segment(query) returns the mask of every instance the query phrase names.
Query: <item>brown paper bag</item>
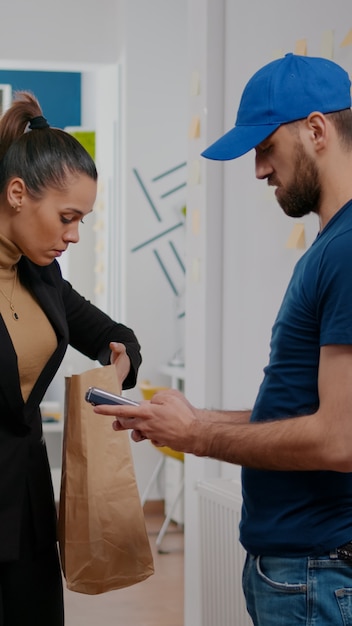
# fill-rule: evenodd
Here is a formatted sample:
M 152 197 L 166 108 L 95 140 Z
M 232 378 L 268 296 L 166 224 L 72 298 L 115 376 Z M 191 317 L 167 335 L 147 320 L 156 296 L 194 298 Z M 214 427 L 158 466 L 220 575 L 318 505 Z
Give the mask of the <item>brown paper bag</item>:
M 66 379 L 65 416 L 62 473 L 59 512 L 59 545 L 63 571 L 68 589 L 81 593 L 96 594 L 129 586 L 144 580 L 154 572 L 153 561 L 135 477 L 128 432 L 114 432 L 112 428 L 112 418 L 95 414 L 85 399 L 85 394 L 89 386 L 96 386 L 116 393 L 120 393 L 114 365 L 93 369 Z

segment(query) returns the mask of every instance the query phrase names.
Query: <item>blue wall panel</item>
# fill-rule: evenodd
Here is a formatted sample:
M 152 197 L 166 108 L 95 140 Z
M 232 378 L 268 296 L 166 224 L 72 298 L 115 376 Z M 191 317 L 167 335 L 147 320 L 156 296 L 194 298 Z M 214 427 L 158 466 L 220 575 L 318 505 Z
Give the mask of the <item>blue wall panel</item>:
M 13 91 L 20 90 L 31 91 L 38 99 L 42 107 L 44 116 L 46 117 L 51 126 L 62 128 L 66 126 L 81 126 L 81 73 L 71 72 L 34 71 L 18 70 L 0 70 L 0 83 L 10 84 Z

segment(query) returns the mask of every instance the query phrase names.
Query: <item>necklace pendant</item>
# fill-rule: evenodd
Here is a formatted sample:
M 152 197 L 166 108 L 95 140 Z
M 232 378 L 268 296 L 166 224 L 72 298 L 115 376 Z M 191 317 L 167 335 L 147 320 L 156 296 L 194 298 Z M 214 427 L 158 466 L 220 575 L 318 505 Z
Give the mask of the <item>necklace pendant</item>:
M 11 302 L 10 306 L 11 312 L 12 310 L 12 315 L 13 319 L 17 321 L 19 318 L 18 314 L 16 313 L 14 305 Z

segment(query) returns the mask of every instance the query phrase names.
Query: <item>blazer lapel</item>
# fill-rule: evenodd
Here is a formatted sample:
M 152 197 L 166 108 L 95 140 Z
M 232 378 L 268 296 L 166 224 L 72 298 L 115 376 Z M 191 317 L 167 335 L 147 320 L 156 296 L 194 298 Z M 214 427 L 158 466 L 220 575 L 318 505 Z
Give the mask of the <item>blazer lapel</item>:
M 13 345 L 5 324 L 1 315 L 0 316 L 0 398 L 2 408 L 2 416 L 6 418 L 8 413 L 10 413 L 9 419 L 14 419 L 14 416 L 22 414 L 24 405 L 20 387 L 20 383 L 18 373 L 17 360 L 17 356 L 14 350 Z
M 24 403 L 21 392 L 17 366 L 17 358 L 12 342 L 2 318 L 0 317 L 0 399 L 3 415 L 10 413 L 9 419 L 23 424 L 30 420 L 32 414 L 36 409 L 55 374 L 64 356 L 68 341 L 68 335 L 64 305 L 59 296 L 58 289 L 52 281 L 46 279 L 45 271 L 41 276 L 41 268 L 33 267 L 27 260 L 22 257 L 19 267 L 21 281 L 33 294 L 50 321 L 56 333 L 58 343 L 57 347 L 35 383 L 26 403 Z

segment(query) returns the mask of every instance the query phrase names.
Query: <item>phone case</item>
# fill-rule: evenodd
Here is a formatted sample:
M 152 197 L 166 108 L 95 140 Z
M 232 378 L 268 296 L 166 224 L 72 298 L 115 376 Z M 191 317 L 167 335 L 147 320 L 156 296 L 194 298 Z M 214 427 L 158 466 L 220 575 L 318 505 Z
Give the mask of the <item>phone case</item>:
M 87 390 L 85 400 L 93 405 L 110 404 L 114 405 L 116 404 L 138 406 L 138 402 L 95 387 L 91 387 Z

